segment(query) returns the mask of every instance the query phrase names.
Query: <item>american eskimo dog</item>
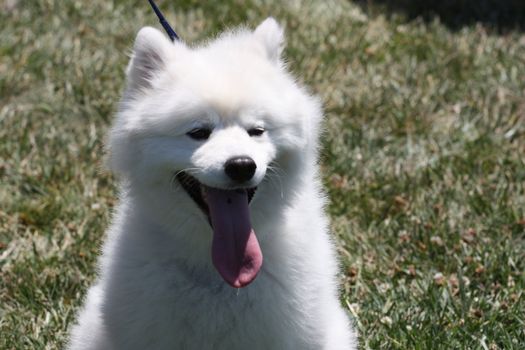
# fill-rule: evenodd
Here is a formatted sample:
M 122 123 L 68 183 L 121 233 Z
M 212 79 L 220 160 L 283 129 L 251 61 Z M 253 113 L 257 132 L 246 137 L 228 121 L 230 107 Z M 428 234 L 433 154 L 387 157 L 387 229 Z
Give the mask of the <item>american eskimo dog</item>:
M 322 118 L 321 104 L 287 73 L 282 59 L 283 29 L 270 17 L 252 31 L 241 29 L 224 33 L 215 40 L 196 47 L 170 41 L 158 30 L 148 27 L 139 30 L 127 72 L 127 86 L 109 137 L 108 150 L 110 168 L 120 177 L 120 197 L 99 265 L 100 274 L 97 283 L 91 288 L 70 339 L 69 349 L 170 349 L 316 350 L 355 349 L 356 339 L 349 320 L 338 299 L 336 253 L 328 232 L 328 220 L 323 210 L 325 202 L 317 167 L 319 125 Z

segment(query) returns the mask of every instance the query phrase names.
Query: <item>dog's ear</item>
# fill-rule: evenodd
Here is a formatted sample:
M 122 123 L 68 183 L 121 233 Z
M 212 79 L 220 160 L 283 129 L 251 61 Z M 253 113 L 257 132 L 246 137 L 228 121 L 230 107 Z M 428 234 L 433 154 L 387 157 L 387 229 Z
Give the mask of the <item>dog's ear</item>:
M 260 24 L 254 31 L 254 35 L 259 41 L 262 44 L 268 58 L 275 62 L 279 62 L 284 46 L 284 29 L 278 24 L 274 18 L 269 17 Z
M 146 89 L 150 87 L 153 80 L 157 74 L 165 68 L 169 57 L 173 49 L 173 44 L 165 35 L 155 28 L 149 27 L 143 27 L 138 33 L 134 44 L 133 53 L 129 64 L 127 70 L 128 85 L 127 87 L 129 92 Z

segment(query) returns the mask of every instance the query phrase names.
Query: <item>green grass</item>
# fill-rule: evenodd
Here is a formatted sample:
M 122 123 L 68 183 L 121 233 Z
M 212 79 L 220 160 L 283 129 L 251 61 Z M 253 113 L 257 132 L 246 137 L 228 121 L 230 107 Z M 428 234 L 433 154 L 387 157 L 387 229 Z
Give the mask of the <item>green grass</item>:
M 468 25 L 454 31 L 437 21 L 406 21 L 399 15 L 383 16 L 379 10 L 369 17 L 349 1 L 286 2 L 229 0 L 213 5 L 199 1 L 158 1 L 182 37 L 191 42 L 206 38 L 224 28 L 242 23 L 253 26 L 270 14 L 286 25 L 288 41 L 287 56 L 292 71 L 325 101 L 326 117 L 322 165 L 331 201 L 329 210 L 342 261 L 342 303 L 355 317 L 362 349 L 523 349 L 525 343 L 525 35 L 518 30 L 499 35 L 479 25 Z M 103 142 L 123 85 L 124 71 L 134 36 L 142 25 L 158 25 L 146 1 L 0 1 L 0 265 L 0 349 L 56 349 L 62 346 L 82 297 L 94 276 L 94 265 L 116 195 L 114 179 L 103 168 Z

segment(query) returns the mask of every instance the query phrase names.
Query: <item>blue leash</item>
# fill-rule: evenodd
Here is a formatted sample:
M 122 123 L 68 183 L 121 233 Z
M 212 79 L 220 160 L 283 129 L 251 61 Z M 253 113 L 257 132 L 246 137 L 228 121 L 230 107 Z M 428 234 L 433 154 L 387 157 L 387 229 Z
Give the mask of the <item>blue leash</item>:
M 163 27 L 172 41 L 179 40 L 180 40 L 179 36 L 176 33 L 172 28 L 165 18 L 162 13 L 154 2 L 153 0 L 149 0 L 149 2 L 154 11 L 159 19 L 160 22 Z

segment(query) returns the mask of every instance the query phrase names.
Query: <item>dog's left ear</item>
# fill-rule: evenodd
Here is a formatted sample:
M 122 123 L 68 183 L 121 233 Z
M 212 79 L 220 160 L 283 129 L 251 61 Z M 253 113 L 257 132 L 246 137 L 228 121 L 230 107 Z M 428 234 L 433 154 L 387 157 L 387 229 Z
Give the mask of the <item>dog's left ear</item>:
M 132 92 L 149 88 L 157 74 L 165 68 L 173 51 L 173 43 L 162 33 L 156 29 L 151 27 L 144 27 L 138 33 L 134 45 L 132 57 L 127 69 L 128 85 L 128 91 Z
M 259 41 L 262 44 L 268 58 L 275 62 L 279 62 L 284 46 L 284 30 L 277 22 L 273 17 L 269 17 L 260 24 L 254 31 L 254 35 Z

